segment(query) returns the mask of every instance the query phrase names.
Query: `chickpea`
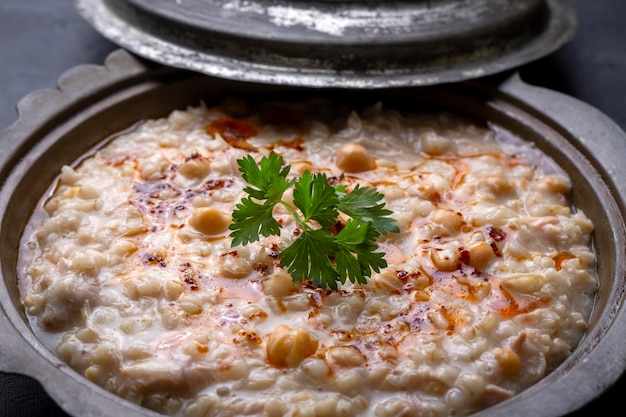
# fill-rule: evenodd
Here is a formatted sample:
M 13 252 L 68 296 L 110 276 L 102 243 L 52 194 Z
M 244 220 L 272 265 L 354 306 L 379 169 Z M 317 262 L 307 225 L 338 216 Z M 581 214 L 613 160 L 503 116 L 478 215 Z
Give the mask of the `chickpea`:
M 480 242 L 476 242 L 470 245 L 468 249 L 469 255 L 469 260 L 468 264 L 480 270 L 484 269 L 490 261 L 494 256 L 494 252 L 492 246 L 486 242 L 482 241 Z
M 296 288 L 292 278 L 289 274 L 284 271 L 275 271 L 263 284 L 263 292 L 267 295 L 278 297 L 283 297 L 288 295 L 292 293 Z
M 499 348 L 494 351 L 495 358 L 499 364 L 501 368 L 503 375 L 509 377 L 513 377 L 519 374 L 521 370 L 521 362 L 520 358 L 513 350 Z
M 432 223 L 433 233 L 442 236 L 450 236 L 460 231 L 464 223 L 464 220 L 461 214 L 457 212 L 445 209 L 435 209 L 430 213 L 429 217 Z
M 189 159 L 182 164 L 179 168 L 179 172 L 184 176 L 188 178 L 201 178 L 207 175 L 210 169 L 209 161 L 205 159 Z
M 339 168 L 346 172 L 355 173 L 374 169 L 376 166 L 375 160 L 369 154 L 366 148 L 359 144 L 352 143 L 348 143 L 341 146 L 336 153 L 336 163 Z
M 314 354 L 317 349 L 318 342 L 310 336 L 307 330 L 303 329 L 293 329 L 283 325 L 279 325 L 269 337 L 266 349 L 269 363 L 277 367 L 296 367 L 306 358 Z
M 208 235 L 214 235 L 226 231 L 230 223 L 230 219 L 222 212 L 212 207 L 200 207 L 193 212 L 189 219 L 189 225 L 201 233 Z

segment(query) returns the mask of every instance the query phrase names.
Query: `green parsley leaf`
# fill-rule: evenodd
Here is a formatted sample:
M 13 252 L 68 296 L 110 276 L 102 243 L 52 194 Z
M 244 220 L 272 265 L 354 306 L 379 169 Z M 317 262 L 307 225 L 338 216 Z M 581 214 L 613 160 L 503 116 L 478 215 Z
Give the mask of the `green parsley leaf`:
M 236 205 L 236 209 L 233 213 L 233 223 L 229 224 L 229 229 L 233 230 L 230 235 L 233 239 L 231 246 L 244 245 L 259 240 L 259 235 L 267 236 L 274 235 L 279 235 L 281 226 L 273 216 L 273 209 L 276 203 L 267 202 L 261 205 L 255 202 L 250 198 L 243 198 L 241 203 Z
M 281 265 L 286 268 L 295 282 L 307 280 L 318 286 L 338 289 L 338 282 L 343 284 L 347 279 L 355 283 L 365 283 L 373 271 L 378 272 L 387 265 L 383 253 L 377 252 L 376 238 L 389 232 L 399 232 L 395 219 L 388 217 L 393 212 L 384 208 L 383 195 L 372 188 L 357 186 L 348 193 L 345 185 L 333 187 L 324 173 L 312 174 L 306 170 L 300 178 L 287 179 L 290 170 L 290 166 L 284 166 L 283 158 L 272 152 L 258 163 L 249 155 L 237 161 L 244 180 L 249 184 L 243 191 L 249 195 L 236 205 L 233 215 L 233 223 L 229 226 L 231 230 L 232 246 L 243 245 L 259 240 L 259 236 L 280 235 L 281 225 L 272 215 L 275 205 L 281 204 L 292 214 L 302 233 L 280 253 Z M 340 212 L 350 218 L 337 234 L 330 231 L 338 222 Z M 293 185 L 293 206 L 282 199 L 283 193 Z
M 290 166 L 283 167 L 283 158 L 272 152 L 268 157 L 263 157 L 258 166 L 253 158 L 249 155 L 237 161 L 243 178 L 252 186 L 245 187 L 243 191 L 247 193 L 250 197 L 242 199 L 241 203 L 236 205 L 236 209 L 233 213 L 233 221 L 228 228 L 234 231 L 229 235 L 233 238 L 232 246 L 243 245 L 259 240 L 259 235 L 267 236 L 280 234 L 281 225 L 275 220 L 272 214 L 274 208 L 281 200 L 283 193 L 294 183 L 286 178 L 290 170 Z M 253 199 L 266 200 L 263 204 L 256 203 Z
M 337 208 L 354 219 L 360 219 L 360 221 L 370 221 L 374 227 L 382 236 L 388 232 L 399 232 L 395 219 L 386 216 L 392 214 L 392 210 L 384 209 L 384 203 L 378 203 L 383 199 L 383 195 L 374 189 L 367 187 L 361 187 L 358 183 L 353 190 L 346 194 L 342 193 L 338 193 L 340 201 Z
M 305 221 L 314 220 L 320 223 L 321 227 L 330 227 L 335 223 L 338 217 L 338 212 L 336 207 L 340 201 L 334 187 L 329 184 L 325 175 L 321 174 L 311 175 L 310 171 L 305 171 L 295 186 L 293 194 L 293 199 L 294 203 L 301 211 Z
M 267 157 L 263 157 L 258 166 L 251 155 L 249 155 L 237 161 L 244 180 L 252 186 L 243 189 L 251 197 L 260 200 L 266 199 L 276 203 L 280 200 L 285 191 L 292 185 L 292 181 L 288 181 L 286 178 L 290 170 L 290 166 L 283 167 L 284 159 L 273 152 Z
M 380 252 L 375 252 L 378 246 L 374 241 L 378 234 L 374 229 L 371 223 L 352 219 L 347 222 L 345 226 L 337 236 L 336 241 L 341 250 L 335 255 L 338 273 L 342 276 L 346 276 L 353 282 L 365 283 L 367 278 L 371 274 L 371 270 L 377 272 L 388 265 L 384 259 L 384 254 Z
M 295 282 L 299 282 L 305 280 L 309 280 L 315 285 L 324 286 L 328 286 L 333 289 L 337 289 L 337 280 L 339 276 L 331 260 L 333 255 L 337 250 L 334 238 L 330 232 L 324 229 L 310 229 L 302 234 L 288 247 L 281 252 L 281 265 L 285 266 Z

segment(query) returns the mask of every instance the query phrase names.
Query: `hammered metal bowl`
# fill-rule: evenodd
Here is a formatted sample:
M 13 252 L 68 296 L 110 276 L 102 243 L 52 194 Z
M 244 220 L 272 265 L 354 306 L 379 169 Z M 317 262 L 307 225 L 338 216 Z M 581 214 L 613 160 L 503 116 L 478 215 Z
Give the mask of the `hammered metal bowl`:
M 594 244 L 598 259 L 599 290 L 586 335 L 568 359 L 538 383 L 510 399 L 478 413 L 474 417 L 556 417 L 572 413 L 599 396 L 617 380 L 626 367 L 622 346 L 626 336 L 626 312 L 624 308 L 626 232 L 624 222 L 626 195 L 626 167 L 621 156 L 626 154 L 626 134 L 612 121 L 592 107 L 565 95 L 525 84 L 514 74 L 461 83 L 427 87 L 377 90 L 314 89 L 230 81 L 155 64 L 119 50 L 110 55 L 104 66 L 83 66 L 72 69 L 61 77 L 58 88 L 31 93 L 19 103 L 19 118 L 14 125 L 0 132 L 0 179 L 0 271 L 0 370 L 34 376 L 66 412 L 77 417 L 150 417 L 158 414 L 130 403 L 89 382 L 62 362 L 37 336 L 20 302 L 17 267 L 20 238 L 31 213 L 63 165 L 74 161 L 103 139 L 144 119 L 164 116 L 173 110 L 204 101 L 211 104 L 226 96 L 323 96 L 362 103 L 386 102 L 448 110 L 495 124 L 532 143 L 554 159 L 573 180 L 572 203 L 583 210 L 595 224 Z

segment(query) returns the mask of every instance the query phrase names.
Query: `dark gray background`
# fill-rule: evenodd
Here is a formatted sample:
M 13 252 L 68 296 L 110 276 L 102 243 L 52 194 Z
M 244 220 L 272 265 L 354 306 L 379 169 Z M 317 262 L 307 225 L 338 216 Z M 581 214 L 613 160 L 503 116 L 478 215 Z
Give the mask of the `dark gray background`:
M 55 87 L 58 77 L 66 70 L 79 64 L 101 64 L 108 53 L 117 48 L 84 23 L 74 9 L 72 0 L 0 0 L 0 129 L 7 127 L 17 118 L 16 104 L 25 95 L 34 90 Z M 626 0 L 572 0 L 579 14 L 580 25 L 575 39 L 551 56 L 519 68 L 522 79 L 529 83 L 543 86 L 568 94 L 596 107 L 626 130 Z M 27 377 L 0 373 L 0 417 L 66 417 L 65 413 L 46 395 L 37 382 Z M 623 378 L 600 398 L 571 416 L 580 417 L 601 414 L 600 407 L 623 403 L 623 394 L 626 390 L 626 377 Z M 614 347 L 626 351 L 626 340 L 625 345 Z M 617 411 L 615 415 L 624 413 Z

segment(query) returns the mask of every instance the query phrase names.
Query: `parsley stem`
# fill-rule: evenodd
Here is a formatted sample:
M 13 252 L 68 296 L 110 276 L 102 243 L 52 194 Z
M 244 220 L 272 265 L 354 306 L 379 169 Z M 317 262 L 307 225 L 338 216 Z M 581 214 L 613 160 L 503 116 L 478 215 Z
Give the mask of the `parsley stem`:
M 310 228 L 306 223 L 306 222 L 295 208 L 287 202 L 282 199 L 278 202 L 288 209 L 291 214 L 299 225 L 304 229 L 310 229 Z

